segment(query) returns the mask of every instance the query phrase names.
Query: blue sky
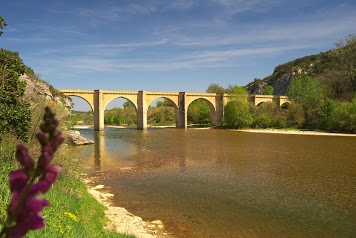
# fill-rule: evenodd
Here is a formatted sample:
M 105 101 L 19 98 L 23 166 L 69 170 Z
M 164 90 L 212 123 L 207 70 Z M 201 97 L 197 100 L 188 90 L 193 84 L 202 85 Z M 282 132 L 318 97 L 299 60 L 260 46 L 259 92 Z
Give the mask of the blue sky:
M 102 1 L 82 0 L 38 0 L 34 1 L 22 0 L 6 0 L 1 3 L 0 15 L 4 17 L 8 25 L 4 30 L 5 34 L 0 39 L 0 47 L 19 52 L 25 64 L 31 67 L 42 78 L 58 88 L 131 90 L 164 91 L 205 91 L 211 83 L 217 83 L 225 87 L 230 84 L 244 86 L 255 78 L 264 78 L 272 73 L 275 66 L 306 55 L 314 54 L 334 48 L 333 43 L 351 33 L 356 33 L 356 2 L 352 0 L 327 1 L 317 0 L 160 0 L 137 1 L 133 0 Z

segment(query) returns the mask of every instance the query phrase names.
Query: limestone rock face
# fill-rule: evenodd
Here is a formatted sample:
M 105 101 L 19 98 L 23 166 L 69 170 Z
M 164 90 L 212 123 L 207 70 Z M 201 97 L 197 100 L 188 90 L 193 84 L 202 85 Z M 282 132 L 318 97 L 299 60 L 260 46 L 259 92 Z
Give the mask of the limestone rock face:
M 65 97 L 55 96 L 52 94 L 48 84 L 45 83 L 38 80 L 32 80 L 28 75 L 24 74 L 25 75 L 21 75 L 19 79 L 26 82 L 25 97 L 27 100 L 28 98 L 30 102 L 32 98 L 39 97 L 37 96 L 47 99 L 45 100 L 50 100 L 58 104 L 63 105 L 67 110 L 69 115 L 72 107 L 72 103 L 69 99 Z
M 76 145 L 81 145 L 94 144 L 94 141 L 92 140 L 90 140 L 81 136 L 79 131 L 69 130 L 68 131 L 64 131 L 63 134 L 67 142 Z
M 274 88 L 274 92 L 273 94 L 278 96 L 282 95 L 286 95 L 288 88 L 289 83 L 293 76 L 292 74 L 287 74 L 282 77 L 271 82 L 261 81 L 256 82 L 252 82 L 245 86 L 245 88 L 249 93 L 254 94 L 263 94 L 264 91 L 266 86 L 270 85 Z

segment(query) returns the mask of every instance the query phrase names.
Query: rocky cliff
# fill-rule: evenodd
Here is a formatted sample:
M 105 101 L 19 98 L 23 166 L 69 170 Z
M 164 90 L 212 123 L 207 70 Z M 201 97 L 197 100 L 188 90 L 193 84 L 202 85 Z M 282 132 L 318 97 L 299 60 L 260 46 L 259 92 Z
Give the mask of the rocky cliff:
M 289 83 L 294 77 L 302 75 L 307 75 L 312 77 L 319 81 L 324 91 L 328 97 L 336 99 L 347 100 L 355 96 L 356 92 L 356 36 L 353 38 L 351 37 L 347 45 L 343 47 L 331 50 L 314 55 L 306 56 L 283 64 L 276 67 L 272 75 L 268 76 L 261 80 L 257 79 L 245 86 L 245 89 L 249 91 L 252 94 L 262 94 L 268 84 L 274 88 L 274 95 L 286 95 L 288 89 Z
M 36 100 L 35 99 L 39 97 L 48 101 L 52 101 L 52 102 L 57 104 L 65 109 L 68 115 L 70 114 L 73 103 L 72 102 L 69 98 L 63 95 L 62 95 L 50 85 L 47 83 L 41 80 L 37 79 L 32 76 L 25 73 L 24 75 L 20 76 L 20 80 L 26 82 L 26 86 L 25 93 L 24 97 L 31 103 L 32 103 Z

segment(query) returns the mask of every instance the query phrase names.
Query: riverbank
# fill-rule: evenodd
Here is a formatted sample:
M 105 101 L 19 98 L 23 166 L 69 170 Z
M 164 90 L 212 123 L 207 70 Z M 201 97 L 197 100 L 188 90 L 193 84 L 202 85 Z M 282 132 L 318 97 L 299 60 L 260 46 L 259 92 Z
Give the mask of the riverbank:
M 356 135 L 356 134 L 333 133 L 318 131 L 299 130 L 297 129 L 280 129 L 268 128 L 266 129 L 227 129 L 230 130 L 239 132 L 260 133 L 270 133 L 277 134 L 298 135 L 307 135 L 326 136 L 348 136 L 355 137 Z M 86 126 L 74 126 L 73 129 L 91 129 L 94 127 L 89 125 L 84 125 Z M 208 127 L 187 127 L 190 129 L 218 129 L 220 128 Z M 151 126 L 148 128 L 176 128 L 173 126 Z M 135 128 L 131 126 L 130 127 L 126 126 L 107 126 L 105 127 L 116 128 Z
M 349 134 L 337 133 L 333 133 L 314 131 L 310 131 L 296 130 L 276 129 L 232 129 L 232 131 L 242 132 L 255 133 L 267 133 L 278 134 L 297 135 L 305 135 L 324 136 L 338 136 L 355 137 L 356 135 L 356 134 Z
M 95 178 L 84 175 L 86 177 L 84 180 L 88 187 L 88 191 L 98 202 L 106 207 L 105 214 L 107 221 L 105 228 L 122 234 L 128 234 L 133 235 L 138 238 L 173 238 L 173 236 L 165 232 L 164 228 L 164 224 L 160 220 L 156 220 L 148 222 L 143 220 L 141 217 L 133 215 L 132 213 L 128 212 L 125 208 L 113 206 L 110 200 L 115 195 L 107 191 L 111 189 L 100 184 L 95 186 Z

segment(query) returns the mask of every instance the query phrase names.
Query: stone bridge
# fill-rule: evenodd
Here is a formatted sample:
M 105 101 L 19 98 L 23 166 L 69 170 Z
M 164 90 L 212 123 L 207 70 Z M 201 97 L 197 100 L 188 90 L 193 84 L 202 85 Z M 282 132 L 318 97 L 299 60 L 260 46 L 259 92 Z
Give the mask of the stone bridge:
M 182 92 L 160 92 L 138 91 L 127 91 L 105 90 L 86 90 L 64 89 L 60 90 L 65 96 L 74 96 L 79 97 L 88 102 L 92 109 L 94 114 L 94 130 L 104 130 L 104 112 L 107 105 L 113 100 L 117 98 L 123 98 L 128 100 L 135 106 L 137 113 L 137 129 L 147 129 L 147 115 L 148 107 L 155 99 L 162 98 L 169 100 L 174 105 L 176 118 L 176 127 L 181 128 L 187 128 L 187 115 L 188 107 L 195 99 L 202 99 L 209 105 L 211 113 L 212 124 L 218 126 L 223 125 L 224 111 L 224 106 L 231 100 L 231 96 L 226 94 L 206 93 Z M 273 102 L 280 106 L 289 102 L 287 96 L 257 95 L 250 95 L 248 100 L 257 105 L 268 102 Z

